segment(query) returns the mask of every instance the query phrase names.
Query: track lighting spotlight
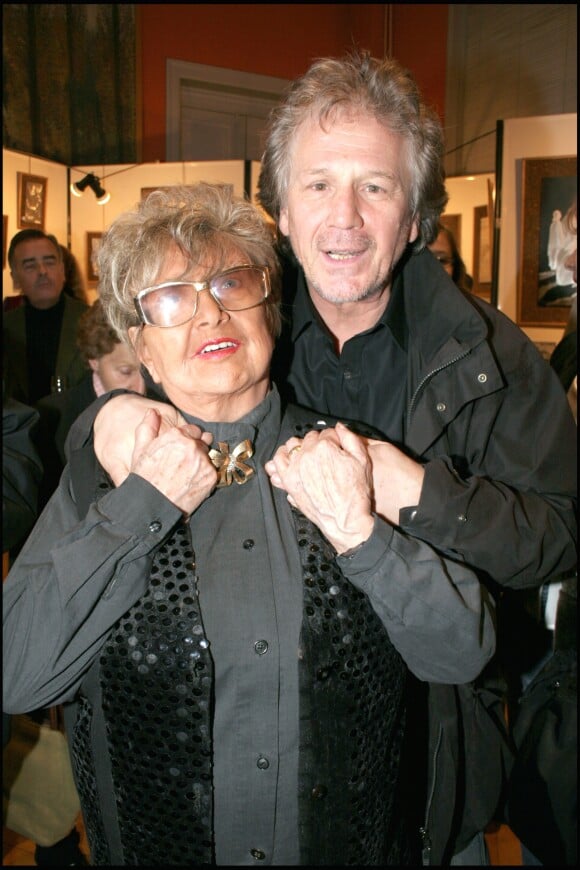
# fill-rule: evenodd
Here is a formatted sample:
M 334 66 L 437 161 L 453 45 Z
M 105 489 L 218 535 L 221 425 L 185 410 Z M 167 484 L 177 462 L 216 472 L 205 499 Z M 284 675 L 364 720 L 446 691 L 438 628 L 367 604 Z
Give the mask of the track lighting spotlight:
M 110 194 L 102 186 L 98 178 L 94 174 L 89 173 L 80 181 L 76 183 L 71 183 L 70 188 L 72 194 L 76 196 L 81 197 L 85 189 L 88 187 L 92 189 L 97 199 L 98 204 L 103 205 L 110 200 Z

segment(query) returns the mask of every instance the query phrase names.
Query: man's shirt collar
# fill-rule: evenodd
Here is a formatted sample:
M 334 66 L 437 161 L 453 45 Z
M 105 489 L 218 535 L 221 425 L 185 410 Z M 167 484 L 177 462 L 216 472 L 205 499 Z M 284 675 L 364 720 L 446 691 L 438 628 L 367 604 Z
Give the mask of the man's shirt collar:
M 368 332 L 372 331 L 380 325 L 388 327 L 394 338 L 402 349 L 406 349 L 408 332 L 405 311 L 402 271 L 397 271 L 394 281 L 389 302 L 378 321 Z M 291 337 L 293 342 L 316 321 L 324 330 L 324 326 L 312 302 L 303 271 L 301 268 L 298 273 L 297 290 L 293 303 Z

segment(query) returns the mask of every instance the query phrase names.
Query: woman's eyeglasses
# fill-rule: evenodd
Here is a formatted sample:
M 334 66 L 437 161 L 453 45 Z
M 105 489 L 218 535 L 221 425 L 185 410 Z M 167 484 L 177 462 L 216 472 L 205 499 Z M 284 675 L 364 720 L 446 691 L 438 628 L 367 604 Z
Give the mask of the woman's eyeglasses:
M 255 307 L 263 303 L 270 293 L 270 283 L 268 267 L 242 265 L 218 274 L 204 282 L 189 282 L 183 281 L 167 282 L 143 289 L 137 295 L 134 301 L 137 312 L 142 322 L 150 326 L 165 327 L 179 326 L 194 318 L 197 312 L 199 293 L 207 289 L 212 297 L 221 308 L 227 311 L 241 311 Z

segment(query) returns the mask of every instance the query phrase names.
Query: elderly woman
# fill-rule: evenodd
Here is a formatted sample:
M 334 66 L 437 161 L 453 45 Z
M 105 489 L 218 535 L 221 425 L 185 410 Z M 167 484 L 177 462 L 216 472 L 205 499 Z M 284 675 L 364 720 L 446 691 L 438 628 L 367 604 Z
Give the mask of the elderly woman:
M 372 512 L 371 461 L 363 438 L 299 408 L 283 409 L 269 376 L 270 358 L 279 324 L 277 267 L 270 232 L 256 209 L 223 186 L 200 185 L 155 192 L 134 212 L 120 217 L 105 234 L 100 253 L 101 298 L 112 325 L 132 342 L 140 359 L 166 397 L 166 404 L 147 411 L 137 429 L 130 467 L 104 456 L 106 471 L 94 455 L 91 433 L 94 406 L 73 426 L 70 459 L 61 483 L 4 584 L 4 711 L 15 713 L 64 702 L 68 735 L 93 865 L 383 864 L 415 861 L 400 825 L 392 826 L 404 722 L 407 667 L 422 679 L 456 682 L 473 678 L 492 655 L 495 641 L 489 600 L 472 573 L 404 535 Z M 329 429 L 320 443 L 327 466 L 312 463 L 310 482 L 283 489 L 272 486 L 264 465 L 275 455 L 279 474 L 286 480 L 305 432 Z

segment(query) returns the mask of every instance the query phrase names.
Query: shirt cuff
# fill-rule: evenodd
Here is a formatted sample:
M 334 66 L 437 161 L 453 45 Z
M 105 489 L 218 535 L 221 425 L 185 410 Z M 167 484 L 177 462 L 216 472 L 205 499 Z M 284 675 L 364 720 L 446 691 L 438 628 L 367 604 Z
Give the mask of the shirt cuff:
M 337 563 L 345 575 L 350 578 L 360 574 L 365 574 L 375 570 L 377 563 L 383 559 L 386 551 L 389 547 L 393 538 L 394 530 L 392 526 L 375 515 L 373 530 L 368 539 L 351 550 L 336 557 Z

